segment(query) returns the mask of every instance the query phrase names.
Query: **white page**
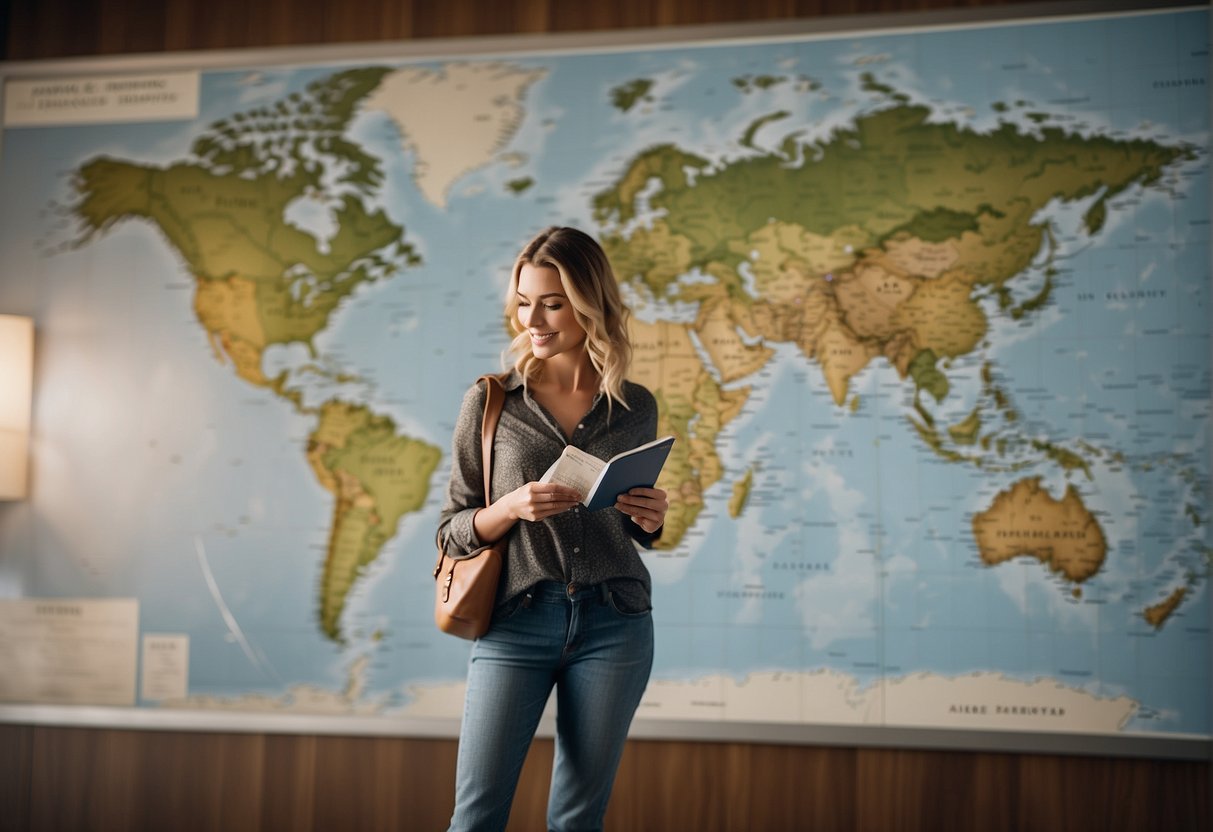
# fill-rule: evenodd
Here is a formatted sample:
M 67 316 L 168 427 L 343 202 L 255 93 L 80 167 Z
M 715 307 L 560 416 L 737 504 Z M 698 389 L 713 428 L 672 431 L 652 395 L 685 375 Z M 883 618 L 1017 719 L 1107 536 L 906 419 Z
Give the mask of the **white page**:
M 606 464 L 603 460 L 570 445 L 565 447 L 561 455 L 542 477 L 541 482 L 562 484 L 576 489 L 584 498 L 588 498 L 589 493 L 595 482 L 599 473 Z

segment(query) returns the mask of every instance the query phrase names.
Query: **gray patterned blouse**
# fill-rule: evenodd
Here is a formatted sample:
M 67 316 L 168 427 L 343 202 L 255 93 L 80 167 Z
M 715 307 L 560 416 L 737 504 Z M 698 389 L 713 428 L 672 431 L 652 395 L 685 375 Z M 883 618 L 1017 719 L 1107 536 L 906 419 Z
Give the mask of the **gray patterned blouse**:
M 581 505 L 539 522 L 519 520 L 508 533 L 508 548 L 496 602 L 500 607 L 542 581 L 557 581 L 580 588 L 606 583 L 619 607 L 628 613 L 650 609 L 650 574 L 639 556 L 636 543 L 649 549 L 662 530 L 649 534 L 613 507 L 590 513 Z M 491 489 L 493 500 L 529 482 L 538 480 L 569 443 L 604 460 L 655 438 L 657 411 L 654 396 L 642 385 L 626 382 L 624 394 L 629 410 L 616 403 L 608 410 L 608 398 L 600 393 L 567 442 L 556 420 L 525 390 L 519 373 L 511 371 L 504 384 L 506 396 L 494 443 Z M 454 431 L 450 480 L 438 530 L 447 554 L 456 558 L 481 546 L 473 527 L 473 515 L 485 505 L 480 440 L 481 421 L 486 393 L 482 382 L 466 391 Z

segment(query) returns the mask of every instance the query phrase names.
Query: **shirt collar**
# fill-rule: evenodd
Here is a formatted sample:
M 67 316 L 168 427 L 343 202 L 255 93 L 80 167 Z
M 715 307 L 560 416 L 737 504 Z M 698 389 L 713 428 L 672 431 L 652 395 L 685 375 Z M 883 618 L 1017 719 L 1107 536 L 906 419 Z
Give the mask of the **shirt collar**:
M 507 393 L 516 390 L 522 389 L 524 385 L 522 376 L 516 368 L 511 368 L 504 376 L 502 380 L 502 386 Z M 593 415 L 605 397 L 604 391 L 600 390 L 596 392 L 586 417 Z M 529 395 L 525 398 L 530 399 Z
M 508 392 L 523 387 L 523 382 L 521 374 L 516 369 L 512 368 L 505 375 L 502 383 L 504 389 Z

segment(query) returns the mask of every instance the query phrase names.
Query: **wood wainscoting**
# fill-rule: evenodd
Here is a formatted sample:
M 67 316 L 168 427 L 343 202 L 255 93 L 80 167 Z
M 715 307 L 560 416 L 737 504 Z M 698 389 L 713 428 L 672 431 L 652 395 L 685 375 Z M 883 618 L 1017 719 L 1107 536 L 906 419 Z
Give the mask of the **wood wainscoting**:
M 605 825 L 615 832 L 778 832 L 782 830 L 847 831 L 1034 830 L 1206 830 L 1210 828 L 1209 762 L 1025 754 L 638 740 L 628 744 Z M 330 832 L 445 829 L 452 805 L 456 744 L 455 740 L 182 732 L 0 725 L 0 832 L 171 830 Z M 509 829 L 543 830 L 553 742 L 537 740 L 523 771 Z

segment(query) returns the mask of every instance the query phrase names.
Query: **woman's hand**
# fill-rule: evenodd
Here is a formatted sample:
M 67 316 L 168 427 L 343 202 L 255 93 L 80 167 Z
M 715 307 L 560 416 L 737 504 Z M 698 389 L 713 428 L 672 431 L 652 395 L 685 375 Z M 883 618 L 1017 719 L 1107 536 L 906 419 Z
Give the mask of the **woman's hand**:
M 571 487 L 554 483 L 530 482 L 513 491 L 500 500 L 508 510 L 509 516 L 515 520 L 539 521 L 568 510 L 579 504 L 581 499 L 580 493 Z
M 647 533 L 653 533 L 662 526 L 669 506 L 666 490 L 638 487 L 618 496 L 615 508 L 628 516 Z
M 495 541 L 503 538 L 519 520 L 539 521 L 567 510 L 580 503 L 581 495 L 573 488 L 553 483 L 530 482 L 493 502 L 489 507 L 477 511 L 473 518 L 473 528 L 480 541 Z

